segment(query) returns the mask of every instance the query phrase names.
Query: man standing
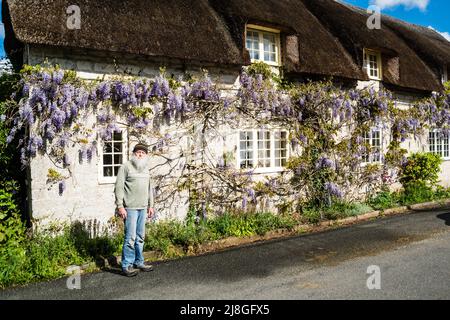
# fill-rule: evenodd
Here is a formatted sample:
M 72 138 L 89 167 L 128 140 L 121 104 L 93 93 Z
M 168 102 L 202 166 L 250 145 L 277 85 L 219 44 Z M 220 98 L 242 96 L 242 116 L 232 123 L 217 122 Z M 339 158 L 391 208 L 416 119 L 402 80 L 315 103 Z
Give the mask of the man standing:
M 125 236 L 122 253 L 122 270 L 124 275 L 130 277 L 136 275 L 139 270 L 146 272 L 153 270 L 152 266 L 144 263 L 143 251 L 145 235 L 145 226 L 147 217 L 150 218 L 154 215 L 154 207 L 153 190 L 149 170 L 149 164 L 148 149 L 146 145 L 142 144 L 137 144 L 134 148 L 131 160 L 122 165 L 119 169 L 115 186 L 115 191 L 116 203 L 119 215 L 124 219 L 125 225 Z

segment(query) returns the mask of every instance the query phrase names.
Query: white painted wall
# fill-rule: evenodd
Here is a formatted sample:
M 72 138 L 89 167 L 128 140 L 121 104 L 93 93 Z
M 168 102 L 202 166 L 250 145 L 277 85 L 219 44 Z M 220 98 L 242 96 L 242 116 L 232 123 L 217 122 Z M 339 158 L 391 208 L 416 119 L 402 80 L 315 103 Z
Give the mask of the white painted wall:
M 105 184 L 99 183 L 98 167 L 100 159 L 98 153 L 90 163 L 79 164 L 77 160 L 77 148 L 69 151 L 71 155 L 73 176 L 66 181 L 66 191 L 60 197 L 57 184 L 52 188 L 46 183 L 48 169 L 54 167 L 52 162 L 45 156 L 39 155 L 32 160 L 30 169 L 31 177 L 30 185 L 31 195 L 32 216 L 41 226 L 58 221 L 74 222 L 78 220 L 89 221 L 101 227 L 107 226 L 115 214 L 114 193 L 114 183 Z M 101 59 L 94 59 L 89 56 L 68 57 L 55 51 L 53 56 L 51 51 L 31 47 L 28 64 L 39 64 L 49 57 L 54 57 L 47 60 L 52 64 L 58 64 L 64 69 L 72 69 L 77 71 L 79 76 L 85 79 L 96 79 L 116 74 L 116 66 Z M 171 204 L 158 202 L 158 197 L 156 204 L 157 219 L 185 219 L 189 206 L 189 194 L 183 190 Z M 219 129 L 224 135 L 214 142 L 213 152 L 217 159 L 225 152 L 237 152 L 237 132 L 229 127 L 224 127 Z M 159 74 L 160 64 L 152 64 L 148 62 L 138 62 L 129 61 L 121 64 L 121 68 L 151 78 Z M 214 81 L 222 82 L 227 89 L 236 89 L 239 84 L 237 70 L 217 69 L 210 69 L 210 74 Z M 412 152 L 428 150 L 427 137 L 422 137 L 422 141 L 405 141 L 404 146 Z M 442 184 L 450 187 L 450 161 L 446 161 L 442 166 L 443 171 L 441 175 Z M 166 176 L 169 167 L 164 166 L 152 171 L 153 176 Z M 369 86 L 379 89 L 379 82 L 370 81 L 368 82 L 359 82 L 357 88 L 363 88 Z M 174 155 L 179 152 L 179 147 L 188 147 L 188 141 L 180 140 L 178 148 L 173 148 L 170 152 Z M 183 71 L 175 66 L 167 69 L 168 74 L 182 75 Z M 162 162 L 161 158 L 151 157 L 151 165 L 156 167 Z M 200 75 L 202 70 L 193 68 L 189 72 Z M 267 209 L 275 210 L 273 203 L 268 200 Z M 136 141 L 131 140 L 129 142 L 129 154 Z M 268 172 L 255 179 L 278 174 Z M 398 103 L 407 107 L 407 97 Z M 89 121 L 94 121 L 96 117 L 92 114 Z M 172 128 L 165 128 L 169 133 Z

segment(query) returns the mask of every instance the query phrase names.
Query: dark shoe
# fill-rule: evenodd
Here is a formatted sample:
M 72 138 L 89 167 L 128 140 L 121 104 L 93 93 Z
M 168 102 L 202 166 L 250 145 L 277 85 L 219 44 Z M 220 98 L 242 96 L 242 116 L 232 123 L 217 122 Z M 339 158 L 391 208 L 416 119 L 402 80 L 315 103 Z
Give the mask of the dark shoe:
M 138 274 L 138 270 L 133 268 L 133 267 L 129 266 L 131 267 L 126 268 L 128 269 L 123 269 L 122 274 L 127 277 L 133 277 L 137 275 Z
M 145 265 L 133 266 L 137 269 L 143 272 L 148 272 L 153 271 L 153 266 L 151 265 L 147 265 L 143 264 Z

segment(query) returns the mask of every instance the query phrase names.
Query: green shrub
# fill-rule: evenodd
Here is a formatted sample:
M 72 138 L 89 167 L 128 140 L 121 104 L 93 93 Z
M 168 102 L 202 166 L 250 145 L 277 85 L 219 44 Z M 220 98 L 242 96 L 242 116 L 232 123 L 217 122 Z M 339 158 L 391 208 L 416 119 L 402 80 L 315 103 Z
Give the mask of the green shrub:
M 254 218 L 249 214 L 232 214 L 226 213 L 217 218 L 214 219 L 209 222 L 209 226 L 213 231 L 213 232 L 221 237 L 228 236 L 242 237 L 249 236 L 256 234 L 255 222 Z
M 19 216 L 19 210 L 15 196 L 18 191 L 17 183 L 14 181 L 5 181 L 0 187 L 0 244 L 3 248 L 6 244 L 13 245 L 17 245 L 24 240 L 25 230 L 25 226 Z
M 0 246 L 0 288 L 15 285 L 58 278 L 66 274 L 66 268 L 71 265 L 80 265 L 94 261 L 99 257 L 105 257 L 120 254 L 123 241 L 123 235 L 109 237 L 103 236 L 89 239 L 87 231 L 75 224 L 74 226 L 62 228 L 61 232 L 57 235 L 50 231 L 39 232 L 33 235 L 27 234 L 23 223 L 18 215 L 14 215 L 2 222 L 3 229 L 7 230 L 8 237 L 4 238 Z
M 255 233 L 259 235 L 263 235 L 268 232 L 274 230 L 284 228 L 288 229 L 292 229 L 298 222 L 295 218 L 290 215 L 284 214 L 286 215 L 275 215 L 268 213 L 259 213 L 255 215 L 255 224 L 254 222 L 255 229 Z
M 366 204 L 341 202 L 335 202 L 331 207 L 324 209 L 324 215 L 326 219 L 332 220 L 343 219 L 348 217 L 352 217 L 363 214 L 369 212 L 373 210 L 373 208 Z
M 322 214 L 320 210 L 320 209 L 313 207 L 307 207 L 302 209 L 302 217 L 305 222 L 314 224 L 319 223 L 322 219 Z
M 449 199 L 450 197 L 450 188 L 445 188 L 441 186 L 436 186 L 434 198 L 437 199 Z
M 373 208 L 377 210 L 384 210 L 390 208 L 398 207 L 399 206 L 399 202 L 400 200 L 397 194 L 398 193 L 392 193 L 387 190 L 379 192 L 377 195 L 369 199 L 368 204 Z
M 403 167 L 400 174 L 400 181 L 406 190 L 409 184 L 415 185 L 426 186 L 434 186 L 437 184 L 441 168 L 440 167 L 442 163 L 442 158 L 438 155 L 430 153 L 417 153 L 408 157 L 407 161 Z
M 414 183 L 410 182 L 405 187 L 404 191 L 400 197 L 400 202 L 404 205 L 410 205 L 414 204 L 427 202 L 431 201 L 435 199 L 435 193 L 432 187 L 427 185 L 423 182 L 418 182 Z

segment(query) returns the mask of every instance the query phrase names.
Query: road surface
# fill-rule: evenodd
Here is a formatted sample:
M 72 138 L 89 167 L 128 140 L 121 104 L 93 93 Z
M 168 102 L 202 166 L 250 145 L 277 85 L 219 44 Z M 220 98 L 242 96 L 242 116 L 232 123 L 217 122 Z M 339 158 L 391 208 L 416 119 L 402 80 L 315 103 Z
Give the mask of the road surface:
M 155 264 L 154 272 L 138 274 L 135 278 L 127 278 L 113 272 L 102 272 L 84 275 L 80 279 L 81 289 L 68 290 L 67 278 L 0 291 L 0 300 L 7 299 L 143 299 L 158 300 L 185 299 L 194 300 L 213 299 L 266 300 L 331 299 L 450 299 L 450 210 L 422 212 L 380 219 L 329 231 L 244 246 L 217 253 Z

